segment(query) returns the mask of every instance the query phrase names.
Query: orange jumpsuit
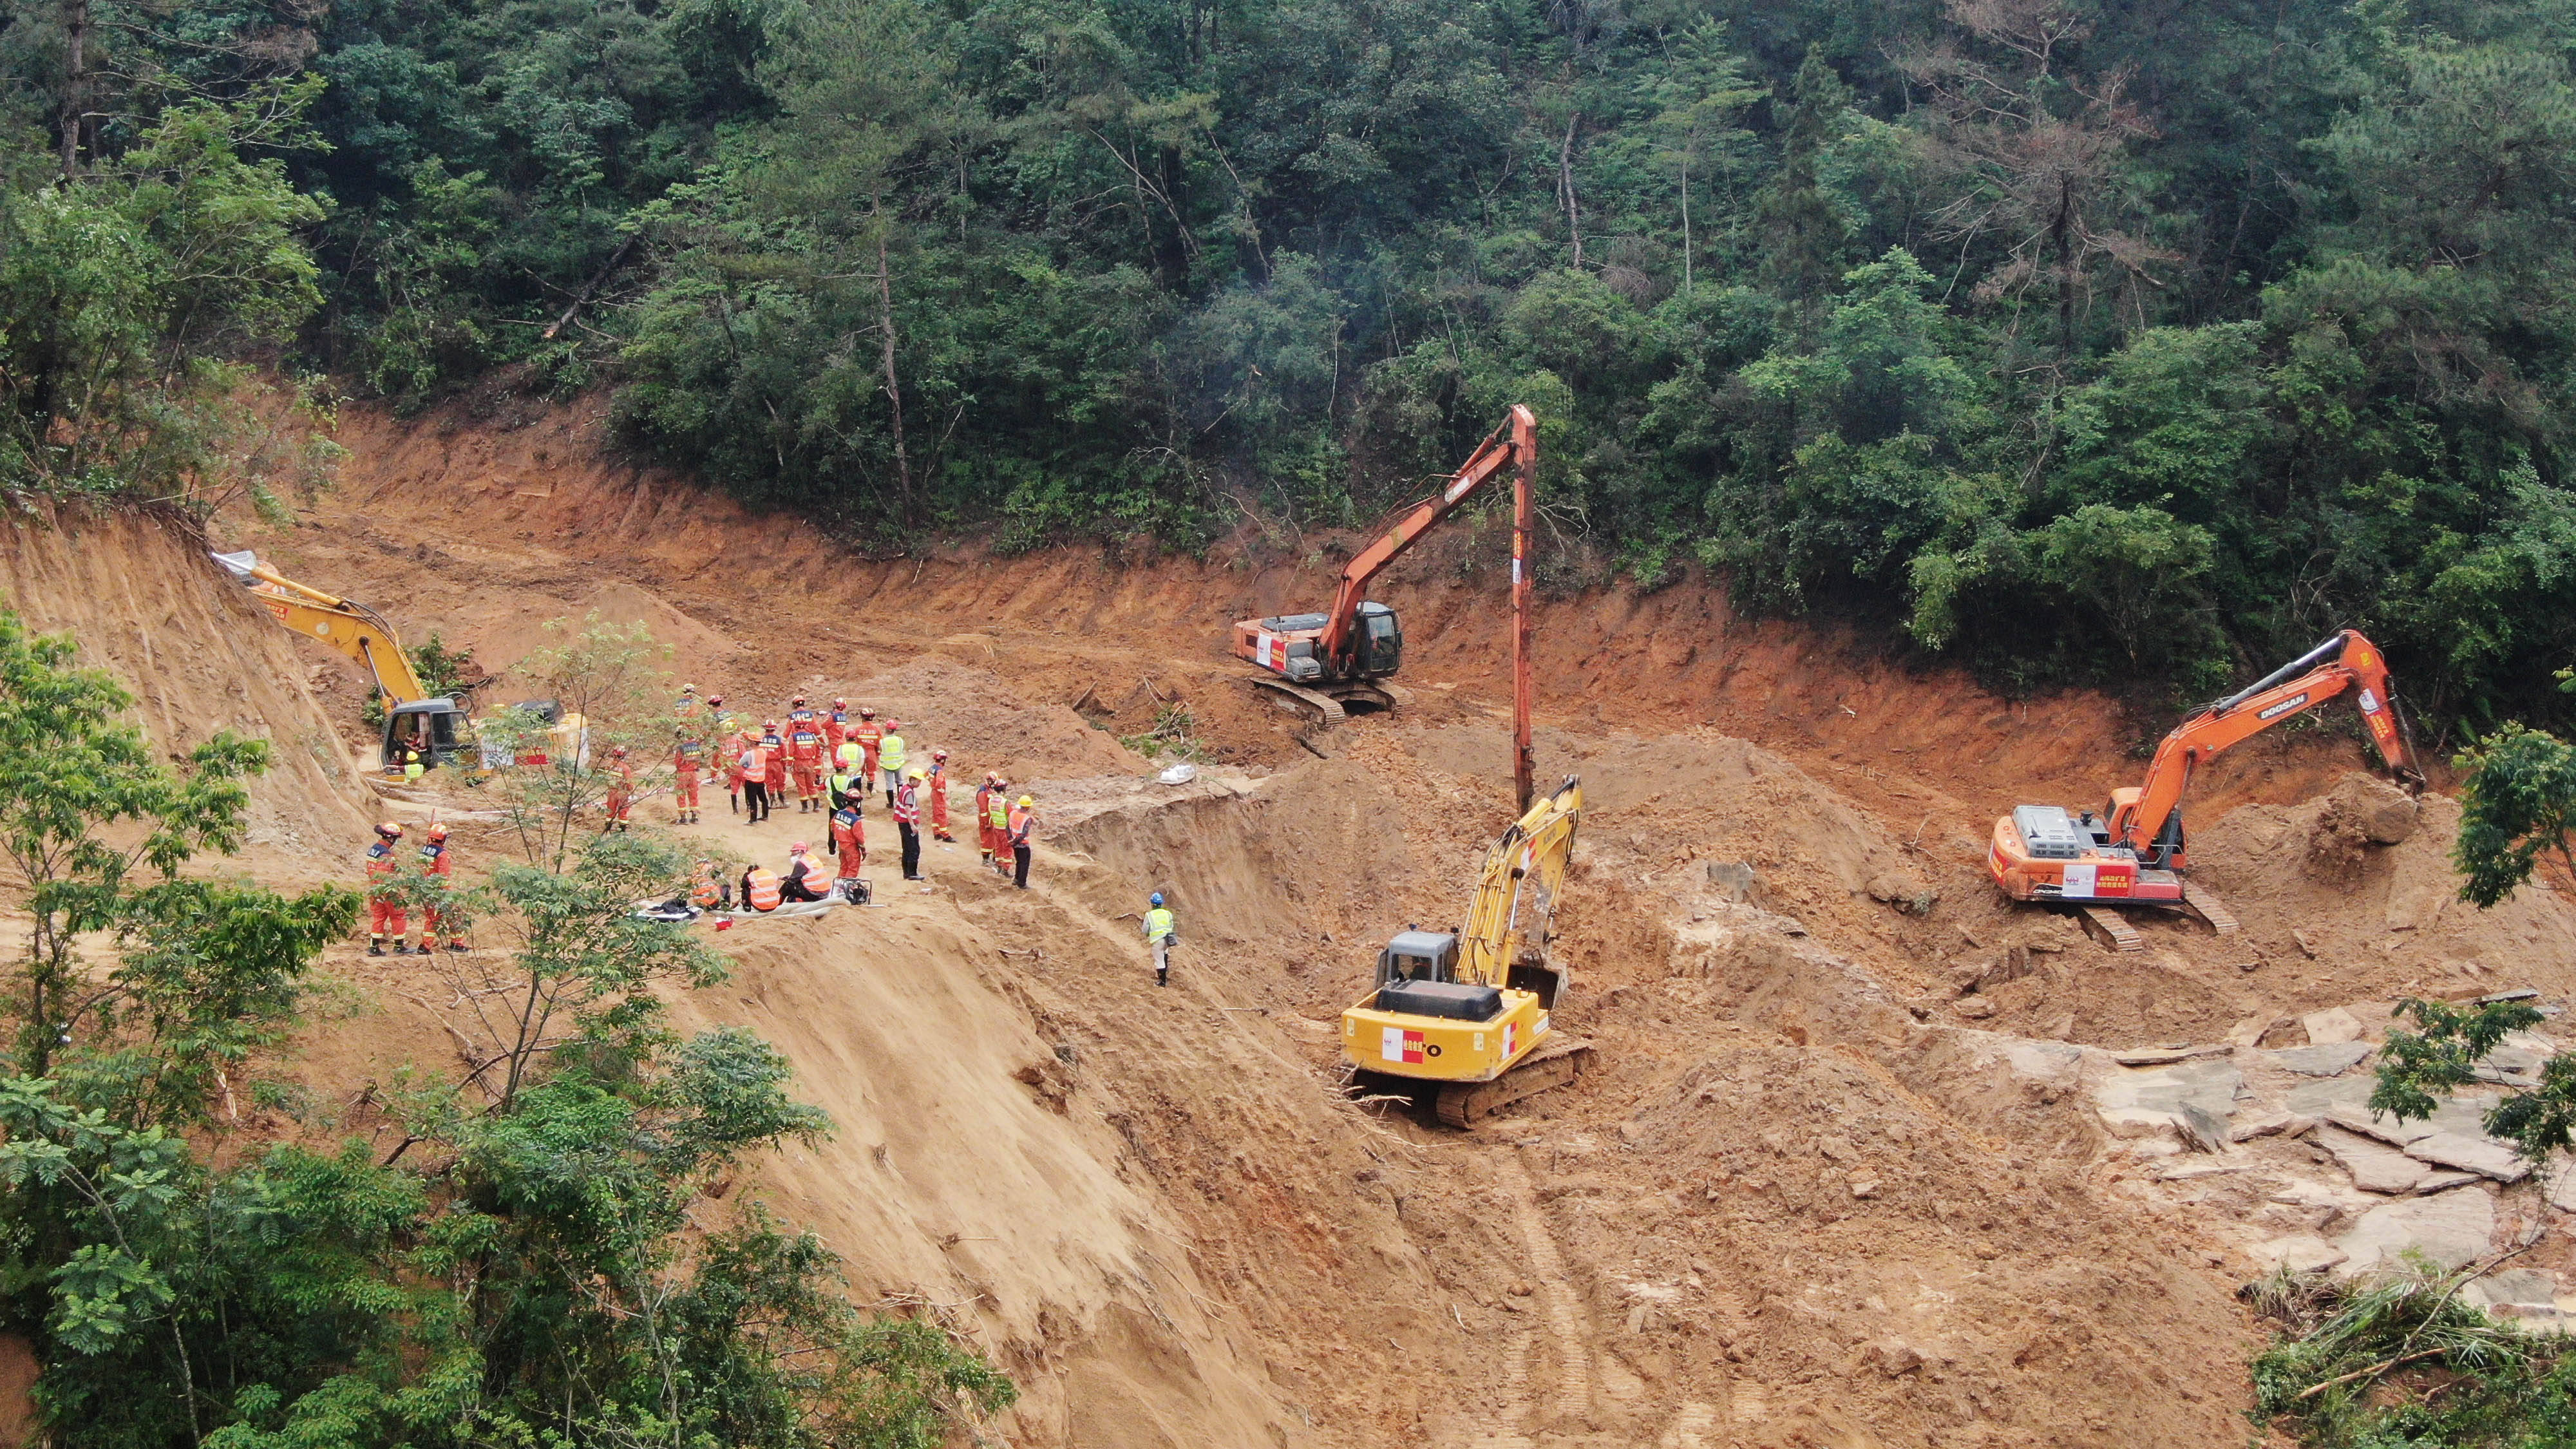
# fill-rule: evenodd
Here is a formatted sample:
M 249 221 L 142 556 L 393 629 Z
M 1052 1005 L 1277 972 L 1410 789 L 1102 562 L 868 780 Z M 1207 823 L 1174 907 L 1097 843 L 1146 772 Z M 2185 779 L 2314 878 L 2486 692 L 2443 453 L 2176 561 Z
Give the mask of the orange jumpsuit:
M 764 734 L 759 743 L 765 755 L 766 765 L 764 779 L 773 807 L 783 796 L 788 777 L 788 759 L 785 744 L 776 733 Z
M 880 721 L 870 718 L 848 728 L 846 738 L 860 743 L 864 752 L 862 774 L 871 780 L 877 775 L 879 748 L 886 729 Z
M 610 765 L 611 781 L 606 802 L 608 823 L 617 826 L 626 825 L 633 801 L 634 773 L 631 764 L 623 759 L 613 759 Z
M 699 805 L 699 777 L 703 764 L 705 749 L 704 742 L 694 738 L 683 738 L 675 747 L 673 762 L 675 777 L 675 810 L 692 813 Z
M 437 879 L 442 893 L 452 877 L 452 857 L 444 841 L 431 841 L 423 844 L 419 851 L 422 873 Z M 424 950 L 435 943 L 446 916 L 436 904 L 425 905 L 422 944 Z M 463 949 L 465 945 L 461 930 L 451 931 L 450 949 Z
M 993 821 L 993 798 L 996 788 L 988 782 L 975 792 L 975 803 L 979 846 L 983 859 L 989 863 L 997 854 L 1001 847 Z
M 400 868 L 394 845 L 380 838 L 365 851 L 365 868 L 369 883 L 370 935 L 378 945 L 389 933 L 400 946 L 408 930 L 408 913 L 394 885 Z
M 797 796 L 801 803 L 808 803 L 820 797 L 824 746 L 822 738 L 811 721 L 801 721 L 792 726 L 789 738 L 789 749 Z
M 930 816 L 934 837 L 942 841 L 954 841 L 949 826 L 946 767 L 944 763 L 935 761 L 930 768 L 928 775 L 930 799 Z
M 834 812 L 831 818 L 831 834 L 838 862 L 838 876 L 843 879 L 855 879 L 861 874 L 866 858 L 863 821 L 856 811 L 844 809 Z
M 835 753 L 848 736 L 849 724 L 846 712 L 837 709 L 827 713 L 822 722 L 822 732 L 830 751 Z

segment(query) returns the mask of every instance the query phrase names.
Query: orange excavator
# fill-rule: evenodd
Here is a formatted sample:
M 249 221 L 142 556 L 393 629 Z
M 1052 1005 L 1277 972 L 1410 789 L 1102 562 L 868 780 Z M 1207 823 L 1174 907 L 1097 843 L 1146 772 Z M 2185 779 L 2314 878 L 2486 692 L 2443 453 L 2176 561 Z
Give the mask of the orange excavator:
M 1328 611 L 1243 620 L 1233 625 L 1232 652 L 1264 670 L 1250 680 L 1323 725 L 1338 724 L 1348 711 L 1392 708 L 1396 697 L 1382 684 L 1399 670 L 1404 639 L 1394 609 L 1364 598 L 1372 580 L 1490 480 L 1511 471 L 1526 498 L 1538 461 L 1535 420 L 1528 407 L 1517 405 L 1439 492 L 1409 508 L 1378 540 L 1348 561 Z
M 1995 822 L 1988 862 L 1990 875 L 2011 899 L 2083 907 L 2091 924 L 2124 950 L 2136 936 L 2105 906 L 2140 905 L 2192 911 L 2225 935 L 2235 924 L 2214 896 L 2182 879 L 2188 864 L 2181 800 L 2198 767 L 2232 745 L 2347 693 L 2352 693 L 2378 754 L 2403 784 L 2421 786 L 2410 737 L 2382 653 L 2359 632 L 2345 629 L 2267 676 L 2183 720 L 2158 746 L 2141 786 L 2115 789 L 2102 812 L 2025 804 Z

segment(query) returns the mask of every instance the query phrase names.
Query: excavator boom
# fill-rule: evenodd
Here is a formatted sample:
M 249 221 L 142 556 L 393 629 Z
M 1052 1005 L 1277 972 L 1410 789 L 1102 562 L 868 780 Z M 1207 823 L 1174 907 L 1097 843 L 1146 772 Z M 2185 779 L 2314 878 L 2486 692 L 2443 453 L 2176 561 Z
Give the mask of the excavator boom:
M 1534 468 L 1536 456 L 1535 417 L 1525 405 L 1514 405 L 1504 423 L 1489 434 L 1440 491 L 1406 512 L 1387 532 L 1349 561 L 1343 570 L 1318 648 L 1329 669 L 1351 657 L 1355 649 L 1360 610 L 1368 586 L 1378 574 L 1409 550 L 1430 528 L 1505 470 Z
M 2180 802 L 2199 767 L 2236 743 L 2348 693 L 2353 695 L 2378 755 L 2403 782 L 2421 783 L 2383 654 L 2359 632 L 2345 629 L 2265 677 L 2189 716 L 2160 742 L 2141 785 L 2116 789 L 2102 812 L 2025 804 L 1996 822 L 1990 845 L 1988 871 L 2011 898 L 2079 904 L 2124 903 L 2188 906 L 2210 917 L 2215 898 L 2181 880 L 2188 865 Z
M 391 707 L 418 702 L 429 697 L 389 623 L 372 608 L 289 580 L 260 564 L 251 551 L 230 554 L 216 553 L 211 556 L 245 585 L 280 622 L 299 633 L 317 639 L 365 665 Z

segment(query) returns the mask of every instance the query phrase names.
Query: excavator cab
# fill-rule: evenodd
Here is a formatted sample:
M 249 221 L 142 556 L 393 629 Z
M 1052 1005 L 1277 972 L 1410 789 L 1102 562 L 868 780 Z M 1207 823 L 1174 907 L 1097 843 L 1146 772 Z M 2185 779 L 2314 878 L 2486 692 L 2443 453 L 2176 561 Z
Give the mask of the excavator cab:
M 387 713 L 379 765 L 388 771 L 399 772 L 403 767 L 405 754 L 416 750 L 424 767 L 434 768 L 472 749 L 468 714 L 451 698 L 435 698 L 398 705 Z
M 1397 616 L 1389 606 L 1373 602 L 1365 602 L 1360 605 L 1359 674 L 1367 678 L 1385 678 L 1394 676 L 1400 669 L 1403 640 Z
M 1376 985 L 1383 987 L 1394 982 L 1454 982 L 1459 949 L 1457 936 L 1452 933 L 1409 930 L 1395 934 L 1380 954 Z

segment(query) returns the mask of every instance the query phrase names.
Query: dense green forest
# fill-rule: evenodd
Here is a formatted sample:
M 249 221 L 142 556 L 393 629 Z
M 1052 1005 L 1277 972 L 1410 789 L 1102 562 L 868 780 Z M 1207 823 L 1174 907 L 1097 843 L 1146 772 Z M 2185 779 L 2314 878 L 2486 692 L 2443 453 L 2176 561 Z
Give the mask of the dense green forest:
M 10 0 L 0 41 L 10 152 L 0 233 L 0 380 L 12 402 L 4 465 L 27 486 L 167 490 L 155 477 L 260 489 L 319 465 L 309 449 L 218 415 L 226 359 L 251 358 L 416 406 L 504 367 L 550 391 L 608 387 L 629 444 L 881 549 L 967 532 L 1005 546 L 1145 534 L 1188 547 L 1248 524 L 1294 548 L 1309 528 L 1362 524 L 1454 462 L 1513 400 L 1544 419 L 1551 580 L 1718 571 L 1746 607 L 1869 618 L 2009 684 L 2086 680 L 2197 694 L 2352 624 L 2380 638 L 2423 714 L 2468 725 L 2564 712 L 2548 675 L 2576 658 L 2576 503 L 2570 499 L 2576 8 L 2469 0 L 1843 0 L 340 0 Z

